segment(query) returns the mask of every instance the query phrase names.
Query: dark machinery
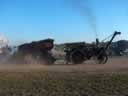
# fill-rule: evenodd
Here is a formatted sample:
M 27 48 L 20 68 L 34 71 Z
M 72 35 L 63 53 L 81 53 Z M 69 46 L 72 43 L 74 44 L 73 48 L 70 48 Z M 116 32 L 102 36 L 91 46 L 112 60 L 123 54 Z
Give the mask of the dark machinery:
M 101 64 L 105 64 L 107 62 L 108 58 L 107 52 L 106 52 L 109 47 L 111 44 L 116 35 L 120 35 L 122 33 L 120 32 L 115 31 L 113 35 L 112 33 L 112 38 L 110 40 L 106 45 L 107 46 L 103 45 L 105 46 L 100 46 L 99 40 L 97 39 L 96 38 L 96 43 L 94 44 L 87 44 L 84 42 L 70 43 L 66 43 L 65 46 L 64 52 L 66 53 L 65 57 L 66 63 L 69 63 L 78 64 L 82 63 L 86 60 L 90 60 L 92 58 L 96 58 L 94 59 L 98 62 L 97 63 Z
M 31 63 L 35 62 L 38 63 L 53 64 L 55 61 L 55 59 L 52 55 L 51 50 L 54 46 L 54 40 L 52 39 L 47 39 L 39 41 L 28 43 L 26 43 L 19 46 L 18 46 L 17 50 L 18 49 L 16 53 L 12 54 L 14 55 L 10 57 L 13 58 L 17 61 L 15 62 L 22 63 Z

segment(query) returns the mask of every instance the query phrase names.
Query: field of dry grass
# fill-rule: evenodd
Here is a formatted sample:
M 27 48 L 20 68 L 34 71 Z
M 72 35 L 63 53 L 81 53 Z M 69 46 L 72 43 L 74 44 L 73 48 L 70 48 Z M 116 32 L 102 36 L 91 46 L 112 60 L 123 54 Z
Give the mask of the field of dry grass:
M 84 64 L 72 65 L 57 64 L 53 65 L 28 64 L 0 64 L 0 96 L 128 96 L 128 59 L 126 58 L 114 58 L 109 60 L 107 64 L 103 65 L 97 64 L 93 64 L 93 62 L 85 62 Z
M 59 72 L 61 73 L 55 72 L 1 72 L 0 75 L 0 96 L 128 96 L 128 74 L 114 74 L 116 73 L 108 74 L 89 74 L 82 72 L 71 73 Z

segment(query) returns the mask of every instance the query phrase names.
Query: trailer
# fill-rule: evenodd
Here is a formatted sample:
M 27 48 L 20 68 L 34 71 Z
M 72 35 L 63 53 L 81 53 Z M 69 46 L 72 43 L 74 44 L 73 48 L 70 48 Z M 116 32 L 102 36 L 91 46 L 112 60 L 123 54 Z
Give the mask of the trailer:
M 52 39 L 46 39 L 44 40 L 36 41 L 29 43 L 27 43 L 20 45 L 17 47 L 17 51 L 11 56 L 10 57 L 10 61 L 13 61 L 15 63 L 19 63 L 17 64 L 21 63 L 25 64 L 28 63 L 26 64 L 30 63 L 34 63 L 53 64 L 55 62 L 55 58 L 52 56 L 52 52 L 51 51 L 54 46 L 54 40 Z

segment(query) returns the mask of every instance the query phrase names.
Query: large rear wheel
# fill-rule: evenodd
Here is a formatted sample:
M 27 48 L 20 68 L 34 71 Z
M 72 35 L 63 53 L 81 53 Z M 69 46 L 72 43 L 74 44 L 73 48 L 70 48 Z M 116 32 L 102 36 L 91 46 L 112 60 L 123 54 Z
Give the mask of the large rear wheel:
M 77 50 L 76 50 L 72 52 L 71 55 L 71 62 L 74 64 L 80 64 L 84 62 L 84 57 L 83 53 Z

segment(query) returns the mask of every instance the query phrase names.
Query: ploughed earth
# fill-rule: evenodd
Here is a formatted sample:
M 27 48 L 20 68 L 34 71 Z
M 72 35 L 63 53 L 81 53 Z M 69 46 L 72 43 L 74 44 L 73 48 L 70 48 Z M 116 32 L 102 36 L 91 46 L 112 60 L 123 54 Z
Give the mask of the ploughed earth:
M 109 58 L 108 62 L 105 64 L 96 64 L 92 61 L 87 61 L 82 64 L 76 64 L 78 65 L 72 64 L 64 64 L 63 60 L 62 62 L 61 60 L 56 62 L 57 63 L 53 65 L 37 64 L 0 64 L 0 72 L 36 72 L 34 71 L 39 72 L 44 72 L 42 71 L 47 72 L 88 72 L 86 73 L 91 72 L 93 73 L 98 72 L 128 72 L 128 57 L 116 57 L 112 58 Z

